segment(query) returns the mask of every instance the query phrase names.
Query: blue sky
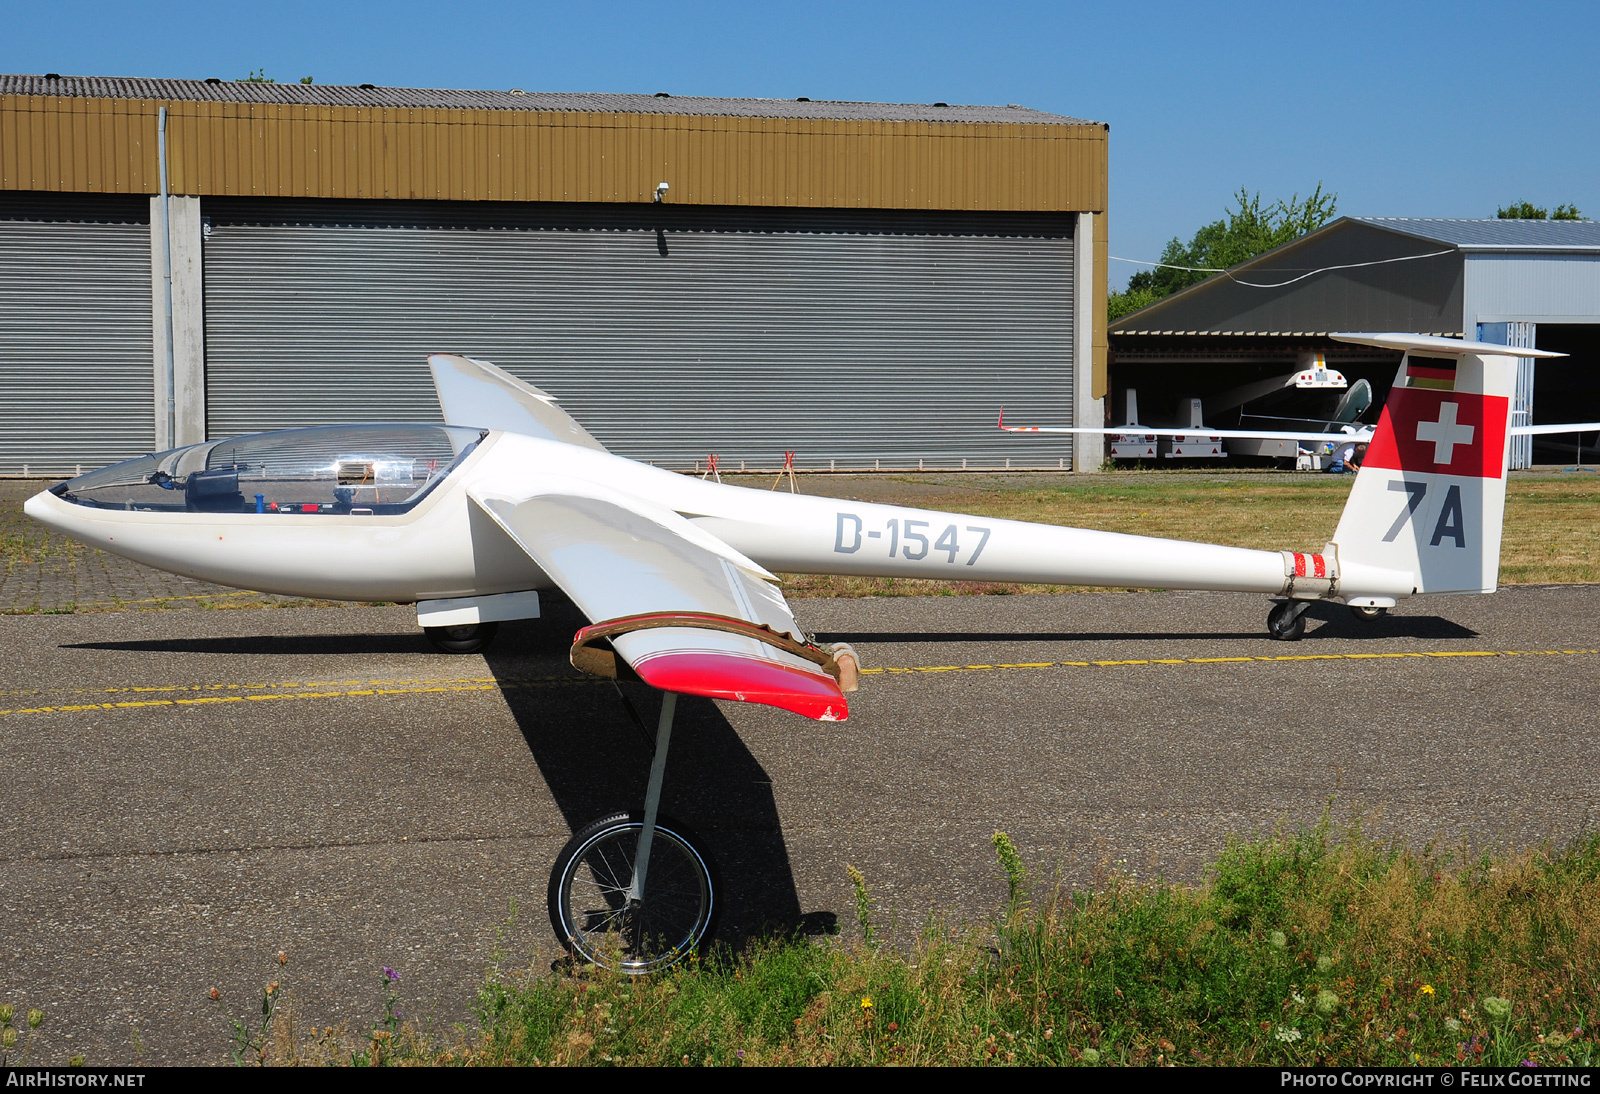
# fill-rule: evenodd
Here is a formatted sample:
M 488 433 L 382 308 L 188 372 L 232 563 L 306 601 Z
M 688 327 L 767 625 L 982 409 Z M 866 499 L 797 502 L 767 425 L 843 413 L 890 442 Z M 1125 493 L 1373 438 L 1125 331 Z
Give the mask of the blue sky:
M 312 74 L 318 82 L 561 91 L 609 91 L 792 98 L 1016 104 L 1111 123 L 1111 253 L 1153 259 L 1166 241 L 1219 216 L 1242 185 L 1269 200 L 1307 192 L 1319 182 L 1339 194 L 1339 211 L 1357 215 L 1492 216 L 1497 205 L 1524 199 L 1545 206 L 1569 202 L 1600 216 L 1600 5 L 1579 3 L 1094 3 L 1020 4 L 898 3 L 714 4 L 693 2 L 561 4 L 280 1 L 252 6 L 148 0 L 140 4 L 0 0 L 0 69 L 6 72 L 237 78 L 258 67 L 282 81 Z M 1138 267 L 1112 263 L 1113 286 Z

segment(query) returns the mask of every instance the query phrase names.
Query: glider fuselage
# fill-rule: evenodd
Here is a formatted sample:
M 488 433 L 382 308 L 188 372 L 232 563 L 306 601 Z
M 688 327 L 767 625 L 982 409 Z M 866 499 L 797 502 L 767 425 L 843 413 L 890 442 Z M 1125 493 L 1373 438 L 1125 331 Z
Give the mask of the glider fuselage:
M 1139 587 L 1196 588 L 1269 593 L 1284 591 L 1285 568 L 1282 554 L 731 486 L 688 477 L 607 453 L 512 433 L 492 432 L 413 508 L 405 512 L 196 512 L 81 506 L 47 491 L 29 500 L 27 514 L 88 544 L 154 567 L 224 585 L 284 595 L 340 600 L 414 602 L 547 588 L 554 583 L 468 496 L 469 489 L 514 491 L 532 475 L 584 481 L 674 511 L 772 572 Z

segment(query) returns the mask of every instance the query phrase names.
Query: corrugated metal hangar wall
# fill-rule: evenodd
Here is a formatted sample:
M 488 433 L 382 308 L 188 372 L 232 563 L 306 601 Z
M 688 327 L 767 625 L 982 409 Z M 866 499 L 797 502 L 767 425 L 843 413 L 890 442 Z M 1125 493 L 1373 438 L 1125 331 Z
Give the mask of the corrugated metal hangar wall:
M 38 194 L 0 194 L 0 434 L 0 473 L 34 470 L 58 474 L 96 467 L 150 450 L 152 439 L 152 282 L 148 201 L 142 198 Z
M 1070 444 L 1003 434 L 992 427 L 1000 407 L 1040 422 L 1076 421 L 1098 396 L 1089 362 L 1103 346 L 1104 233 L 1085 230 L 1104 205 L 1104 127 L 1027 111 L 995 123 L 996 108 L 958 108 L 951 124 L 935 108 L 822 103 L 847 118 L 812 119 L 804 151 L 825 160 L 845 149 L 859 161 L 807 173 L 790 104 L 724 99 L 716 107 L 751 117 L 665 116 L 647 96 L 606 96 L 609 106 L 656 111 L 635 128 L 692 124 L 767 152 L 768 167 L 727 166 L 730 182 L 683 150 L 632 173 L 678 180 L 660 204 L 620 191 L 637 182 L 528 163 L 527 200 L 503 200 L 492 171 L 457 168 L 434 200 L 404 199 L 387 184 L 365 201 L 334 195 L 369 192 L 386 169 L 398 179 L 416 154 L 365 173 L 359 155 L 332 170 L 272 173 L 274 162 L 307 154 L 293 139 L 258 148 L 264 126 L 228 131 L 229 110 L 261 120 L 265 105 L 174 101 L 174 112 L 217 113 L 209 126 L 178 116 L 168 139 L 188 138 L 172 158 L 174 199 L 178 440 L 330 422 L 438 419 L 424 355 L 445 350 L 486 358 L 551 392 L 615 452 L 683 469 L 715 452 L 725 467 L 775 468 L 791 450 L 802 468 L 1069 466 Z M 21 136 L 0 142 L 0 377 L 24 413 L 0 423 L 0 474 L 64 474 L 152 450 L 167 427 L 160 205 L 149 198 L 83 191 L 144 188 L 154 174 L 138 128 L 150 100 L 96 113 L 96 103 L 2 94 L 23 78 L 0 76 L 0 123 Z M 615 161 L 617 137 L 590 137 L 551 105 L 504 115 L 525 128 L 565 117 L 568 158 L 587 163 L 586 138 Z M 165 93 L 307 97 L 309 89 L 175 86 Z M 93 122 L 106 130 L 98 161 L 56 129 Z M 391 105 L 399 137 L 445 113 Z M 215 147 L 232 139 L 257 176 L 245 187 Z M 442 127 L 437 156 L 463 149 L 471 127 Z M 741 186 L 760 192 L 732 205 L 703 200 Z M 295 125 L 294 104 L 275 103 L 279 127 Z M 667 131 L 662 140 L 705 144 L 711 137 Z M 355 110 L 346 126 L 359 133 L 374 112 Z M 603 200 L 551 201 L 555 193 L 595 194 Z M 499 95 L 378 90 L 378 95 Z
M 205 250 L 208 429 L 211 437 L 332 421 L 430 420 L 438 413 L 424 355 L 443 350 L 482 357 L 551 392 L 613 452 L 680 468 L 715 452 L 726 465 L 777 466 L 789 449 L 806 464 L 959 466 L 962 459 L 1001 464 L 1019 446 L 992 426 L 1002 404 L 1056 422 L 1073 412 L 1072 219 L 1056 215 L 976 214 L 546 205 L 439 209 L 410 203 L 203 202 L 210 224 Z M 1031 462 L 1056 462 L 1070 453 L 1059 446 Z

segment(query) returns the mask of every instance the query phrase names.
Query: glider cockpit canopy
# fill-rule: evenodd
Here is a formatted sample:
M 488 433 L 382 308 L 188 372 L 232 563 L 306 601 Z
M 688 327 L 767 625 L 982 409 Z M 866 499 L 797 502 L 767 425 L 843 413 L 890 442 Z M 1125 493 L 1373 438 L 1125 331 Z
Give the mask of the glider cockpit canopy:
M 485 436 L 483 429 L 431 424 L 360 424 L 285 430 L 207 442 L 125 461 L 69 480 L 53 491 L 65 501 L 98 508 L 163 512 L 346 514 L 394 514 L 409 511 L 440 483 Z

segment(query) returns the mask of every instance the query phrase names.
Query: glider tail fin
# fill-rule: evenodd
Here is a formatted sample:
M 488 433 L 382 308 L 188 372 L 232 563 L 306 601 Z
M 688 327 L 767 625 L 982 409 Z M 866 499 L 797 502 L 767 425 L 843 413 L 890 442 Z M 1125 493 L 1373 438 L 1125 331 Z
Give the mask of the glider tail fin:
M 1427 345 L 1409 345 L 1329 548 L 1338 558 L 1341 596 L 1355 606 L 1390 606 L 1397 598 L 1427 593 L 1489 593 L 1497 586 L 1506 486 L 1510 413 L 1517 361 L 1478 344 L 1418 338 Z

